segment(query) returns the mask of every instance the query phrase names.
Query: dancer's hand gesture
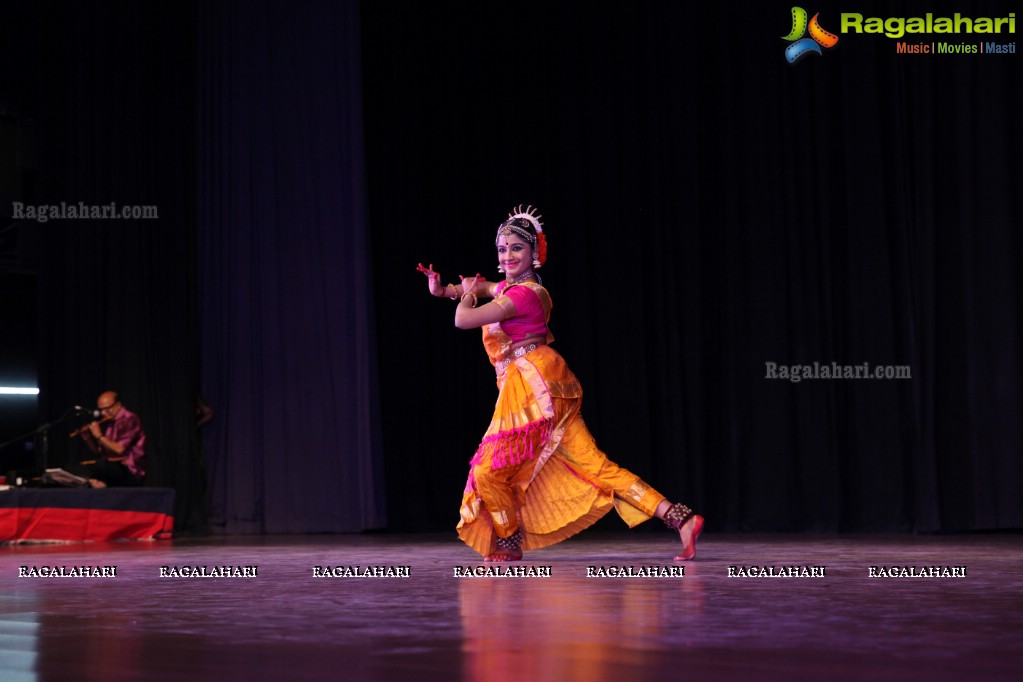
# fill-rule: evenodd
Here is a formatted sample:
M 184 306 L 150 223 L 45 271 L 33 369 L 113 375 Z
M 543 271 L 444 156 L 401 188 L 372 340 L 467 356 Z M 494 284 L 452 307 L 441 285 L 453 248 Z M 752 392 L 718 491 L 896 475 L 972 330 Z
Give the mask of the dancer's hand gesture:
M 427 278 L 429 291 L 433 296 L 440 297 L 445 296 L 446 285 L 440 285 L 440 274 L 433 270 L 432 262 L 427 268 L 419 262 L 417 270 L 425 274 Z

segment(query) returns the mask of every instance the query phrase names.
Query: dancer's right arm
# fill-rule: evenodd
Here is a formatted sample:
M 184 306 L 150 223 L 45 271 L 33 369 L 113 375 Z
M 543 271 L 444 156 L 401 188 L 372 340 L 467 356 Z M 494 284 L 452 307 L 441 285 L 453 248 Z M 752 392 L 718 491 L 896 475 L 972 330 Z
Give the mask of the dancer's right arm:
M 428 289 L 433 296 L 440 297 L 446 297 L 456 299 L 460 297 L 464 292 L 462 285 L 458 284 L 441 284 L 440 274 L 434 270 L 431 263 L 428 268 L 420 263 L 417 268 L 418 271 L 422 272 L 426 275 L 428 282 Z M 494 296 L 494 290 L 497 285 L 495 282 L 489 282 L 482 278 L 480 278 L 475 290 L 478 297 L 491 298 Z

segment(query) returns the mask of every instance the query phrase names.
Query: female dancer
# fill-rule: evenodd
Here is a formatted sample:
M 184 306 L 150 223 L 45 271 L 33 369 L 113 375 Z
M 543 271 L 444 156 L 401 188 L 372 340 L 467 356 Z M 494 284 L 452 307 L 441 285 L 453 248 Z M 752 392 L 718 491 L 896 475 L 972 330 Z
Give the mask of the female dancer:
M 704 519 L 682 503 L 673 504 L 635 475 L 611 462 L 597 447 L 580 414 L 581 386 L 561 356 L 548 345 L 554 340 L 547 327 L 553 304 L 536 271 L 546 260 L 547 242 L 537 209 L 519 205 L 498 228 L 496 242 L 499 268 L 506 276 L 500 283 L 488 282 L 479 276 L 460 279 L 462 283 L 441 285 L 439 273 L 419 263 L 418 269 L 427 276 L 430 294 L 458 300 L 454 322 L 459 329 L 483 328 L 483 343 L 497 374 L 499 393 L 492 421 L 472 460 L 457 527 L 461 539 L 491 562 L 521 560 L 523 549 L 532 550 L 560 542 L 596 522 L 613 507 L 630 527 L 655 516 L 680 533 L 682 550 L 675 560 L 693 559 Z M 480 298 L 494 299 L 484 305 L 477 305 Z

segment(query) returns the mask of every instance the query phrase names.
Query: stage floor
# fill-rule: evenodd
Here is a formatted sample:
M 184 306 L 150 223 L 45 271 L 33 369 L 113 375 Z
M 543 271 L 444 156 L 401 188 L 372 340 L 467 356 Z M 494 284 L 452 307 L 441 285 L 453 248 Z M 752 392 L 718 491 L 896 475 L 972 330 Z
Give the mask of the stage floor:
M 696 562 L 672 563 L 675 546 L 665 534 L 590 532 L 512 564 L 530 576 L 472 576 L 483 563 L 453 535 L 374 535 L 216 538 L 164 541 L 0 547 L 0 678 L 7 682 L 62 680 L 461 680 L 589 682 L 636 680 L 853 680 L 1020 679 L 1023 664 L 1023 535 L 839 537 L 704 535 Z M 109 577 L 41 576 L 56 571 L 103 574 Z M 684 576 L 651 577 L 675 566 L 685 566 Z M 222 576 L 182 577 L 201 566 Z M 939 576 L 909 577 L 910 569 L 933 571 Z M 354 577 L 353 570 L 384 575 Z M 629 570 L 632 577 L 606 577 Z

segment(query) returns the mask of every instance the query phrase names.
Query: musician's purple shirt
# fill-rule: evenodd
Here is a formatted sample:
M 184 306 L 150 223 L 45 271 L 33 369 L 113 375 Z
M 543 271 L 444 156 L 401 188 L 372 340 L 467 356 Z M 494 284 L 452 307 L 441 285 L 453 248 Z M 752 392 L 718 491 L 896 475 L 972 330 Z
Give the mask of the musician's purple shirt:
M 144 454 L 145 434 L 142 429 L 139 417 L 122 406 L 116 416 L 107 426 L 103 436 L 125 447 L 124 453 L 120 456 L 125 458 L 122 462 L 131 472 L 135 479 L 141 481 L 145 475 Z M 107 456 L 118 456 L 108 451 Z

